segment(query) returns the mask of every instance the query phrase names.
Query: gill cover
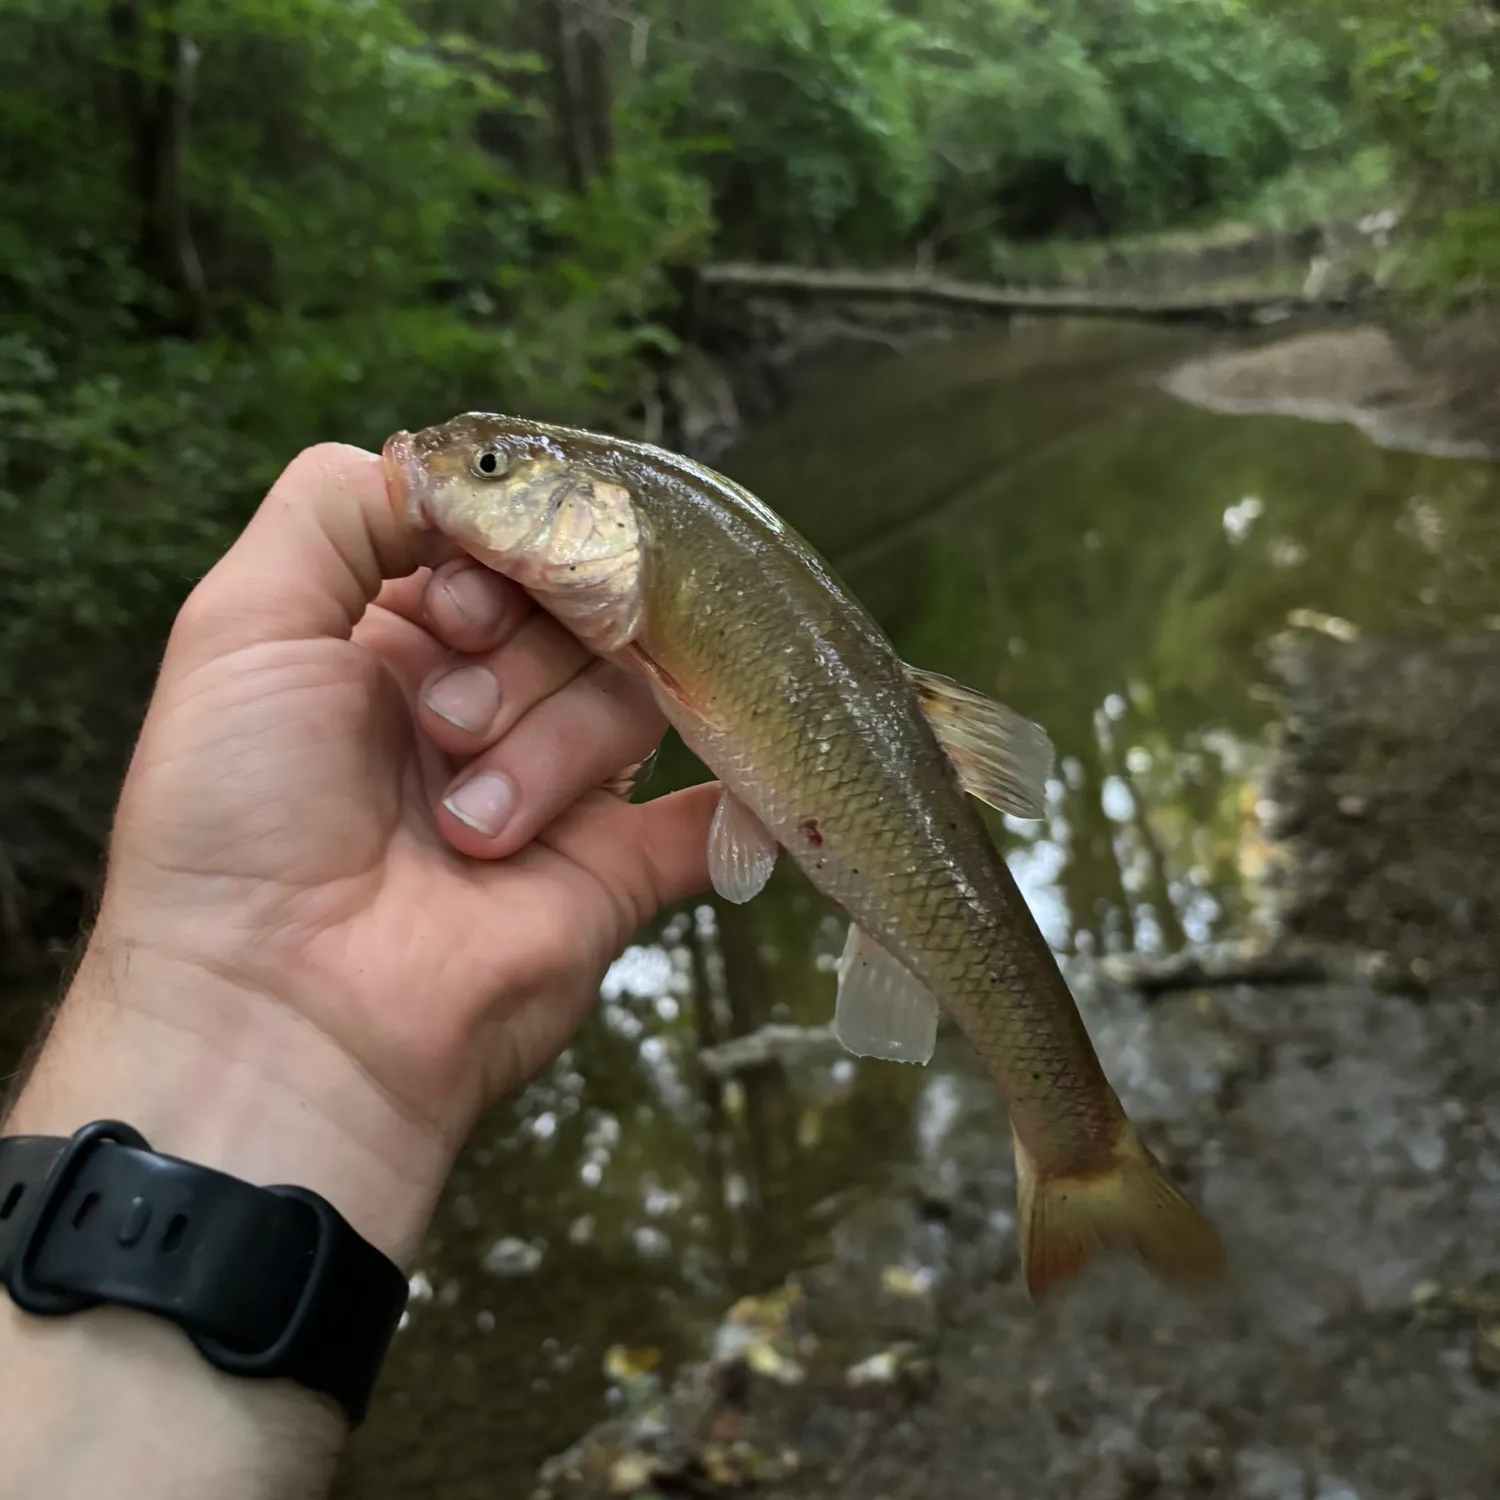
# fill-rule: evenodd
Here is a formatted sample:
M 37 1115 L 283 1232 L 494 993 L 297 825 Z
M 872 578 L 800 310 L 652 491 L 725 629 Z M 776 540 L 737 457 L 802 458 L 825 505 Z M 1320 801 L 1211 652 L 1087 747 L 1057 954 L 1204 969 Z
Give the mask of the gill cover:
M 627 486 L 564 463 L 535 529 L 522 543 L 508 572 L 596 653 L 606 656 L 627 646 L 639 627 L 643 605 L 640 523 L 631 493 Z M 540 467 L 549 463 L 540 459 L 528 467 Z

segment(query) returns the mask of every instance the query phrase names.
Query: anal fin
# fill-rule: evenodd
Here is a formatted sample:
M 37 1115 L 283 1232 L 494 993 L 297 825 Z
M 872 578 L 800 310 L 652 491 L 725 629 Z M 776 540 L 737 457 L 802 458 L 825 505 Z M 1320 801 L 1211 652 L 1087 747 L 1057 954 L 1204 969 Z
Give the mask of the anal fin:
M 838 969 L 839 984 L 832 1032 L 845 1049 L 857 1056 L 921 1064 L 929 1062 L 935 1046 L 939 1012 L 938 1002 L 924 986 L 882 946 L 856 925 L 852 923 Z

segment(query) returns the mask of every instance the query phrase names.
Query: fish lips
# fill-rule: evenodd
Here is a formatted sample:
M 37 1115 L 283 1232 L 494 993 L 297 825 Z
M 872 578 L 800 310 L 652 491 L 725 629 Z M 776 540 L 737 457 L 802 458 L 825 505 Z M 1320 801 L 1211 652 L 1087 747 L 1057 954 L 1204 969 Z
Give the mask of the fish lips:
M 430 529 L 434 524 L 423 503 L 425 486 L 423 470 L 418 458 L 416 444 L 412 433 L 403 430 L 392 434 L 383 446 L 381 455 L 388 493 L 394 510 L 409 523 L 423 530 Z

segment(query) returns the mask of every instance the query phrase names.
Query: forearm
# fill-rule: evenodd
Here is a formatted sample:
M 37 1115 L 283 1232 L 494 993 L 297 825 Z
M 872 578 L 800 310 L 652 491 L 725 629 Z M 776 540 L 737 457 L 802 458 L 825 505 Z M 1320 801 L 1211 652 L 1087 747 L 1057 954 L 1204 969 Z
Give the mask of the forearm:
M 118 1118 L 143 1131 L 153 1148 L 261 1185 L 292 1183 L 320 1192 L 363 1236 L 408 1266 L 447 1168 L 440 1144 L 429 1146 L 306 1021 L 199 974 L 95 945 L 81 971 L 2 1133 L 66 1136 L 91 1119 Z M 122 1309 L 100 1309 L 54 1319 L 28 1315 L 0 1296 L 0 1496 L 50 1499 L 213 1495 L 220 1500 L 324 1494 L 348 1426 L 336 1404 L 289 1382 L 246 1379 L 220 1373 L 166 1320 Z

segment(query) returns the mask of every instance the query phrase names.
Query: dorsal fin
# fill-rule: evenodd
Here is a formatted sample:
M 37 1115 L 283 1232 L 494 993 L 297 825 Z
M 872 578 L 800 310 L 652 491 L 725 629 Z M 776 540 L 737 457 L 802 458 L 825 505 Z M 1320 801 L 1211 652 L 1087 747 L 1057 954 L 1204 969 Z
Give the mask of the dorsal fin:
M 1045 730 L 1008 707 L 949 678 L 907 665 L 906 671 L 921 700 L 928 721 L 947 752 L 966 792 L 1000 811 L 1021 818 L 1040 818 L 1045 810 L 1045 786 L 1054 764 L 1054 748 Z

